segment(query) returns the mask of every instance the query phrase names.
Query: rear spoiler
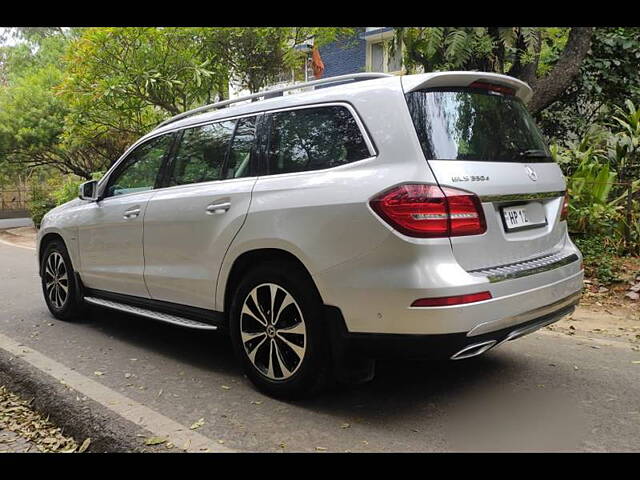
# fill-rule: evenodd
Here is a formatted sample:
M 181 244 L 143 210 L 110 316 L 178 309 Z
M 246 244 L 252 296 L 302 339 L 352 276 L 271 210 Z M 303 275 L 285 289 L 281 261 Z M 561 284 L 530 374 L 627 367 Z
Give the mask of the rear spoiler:
M 401 76 L 401 82 L 405 93 L 427 88 L 448 87 L 466 87 L 475 82 L 484 82 L 509 87 L 515 89 L 515 95 L 526 102 L 531 98 L 533 92 L 530 86 L 526 83 L 510 76 L 499 74 L 483 72 L 457 71 L 449 72 L 435 72 L 422 74 Z

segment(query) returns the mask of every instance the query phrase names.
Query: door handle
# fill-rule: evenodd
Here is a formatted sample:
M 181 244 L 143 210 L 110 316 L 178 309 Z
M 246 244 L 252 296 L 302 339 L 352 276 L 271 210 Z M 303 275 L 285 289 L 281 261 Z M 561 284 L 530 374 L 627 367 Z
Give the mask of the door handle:
M 227 201 L 224 202 L 216 203 L 209 204 L 206 208 L 207 215 L 208 214 L 222 214 L 229 210 L 231 206 L 231 203 Z
M 124 212 L 123 218 L 126 219 L 137 218 L 140 213 L 140 208 L 136 207 L 131 209 Z

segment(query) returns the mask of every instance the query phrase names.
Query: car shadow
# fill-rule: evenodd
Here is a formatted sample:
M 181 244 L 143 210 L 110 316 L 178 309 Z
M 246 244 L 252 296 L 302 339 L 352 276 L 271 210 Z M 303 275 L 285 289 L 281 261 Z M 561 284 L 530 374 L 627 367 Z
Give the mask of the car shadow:
M 555 437 L 563 439 L 553 428 L 578 432 L 577 425 L 585 420 L 571 420 L 571 398 L 556 399 L 559 389 L 562 394 L 562 386 L 571 382 L 570 373 L 550 366 L 546 359 L 524 353 L 519 355 L 510 348 L 498 349 L 473 359 L 458 361 L 434 361 L 410 359 L 378 360 L 375 378 L 366 384 L 334 387 L 312 398 L 287 402 L 260 394 L 243 374 L 235 356 L 228 336 L 219 332 L 191 330 L 105 309 L 93 308 L 81 325 L 156 355 L 190 366 L 199 371 L 198 376 L 206 382 L 218 375 L 228 376 L 235 387 L 224 394 L 230 408 L 252 425 L 273 422 L 279 425 L 303 424 L 315 436 L 329 418 L 343 439 L 362 434 L 365 427 L 368 434 L 382 442 L 385 432 L 395 431 L 394 438 L 404 442 L 417 434 L 420 441 L 439 442 L 446 437 L 462 449 L 469 441 L 472 449 L 527 449 L 529 444 L 520 442 L 522 435 L 513 432 L 515 426 L 534 432 L 542 426 L 544 431 L 531 440 L 533 450 L 543 450 Z M 544 369 L 551 369 L 556 387 L 542 388 L 529 379 L 539 378 Z M 259 398 L 263 408 L 242 409 L 241 405 Z M 353 432 L 340 429 L 343 424 L 355 425 Z M 220 401 L 213 390 L 207 398 L 213 402 Z M 572 448 L 578 444 L 566 442 L 557 448 Z M 400 443 L 389 448 L 402 449 L 410 443 Z M 515 447 L 501 444 L 512 437 Z M 264 409 L 271 412 L 265 421 Z M 487 440 L 487 431 L 496 438 Z M 417 449 L 422 444 L 412 444 Z
M 235 374 L 242 376 L 241 369 L 237 364 L 231 344 L 227 335 L 223 332 L 189 329 L 149 319 L 112 310 L 96 307 L 90 307 L 88 314 L 81 323 L 88 328 L 100 331 L 125 343 L 133 344 L 144 349 L 192 366 L 204 370 L 210 370 L 225 374 Z

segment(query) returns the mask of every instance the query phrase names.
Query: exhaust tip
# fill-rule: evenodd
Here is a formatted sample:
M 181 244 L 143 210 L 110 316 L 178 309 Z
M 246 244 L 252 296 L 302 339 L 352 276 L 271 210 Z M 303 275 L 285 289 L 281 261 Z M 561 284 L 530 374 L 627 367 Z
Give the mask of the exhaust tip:
M 465 347 L 450 357 L 451 360 L 460 360 L 477 356 L 483 354 L 491 348 L 497 344 L 497 340 L 490 340 L 482 342 L 469 345 Z

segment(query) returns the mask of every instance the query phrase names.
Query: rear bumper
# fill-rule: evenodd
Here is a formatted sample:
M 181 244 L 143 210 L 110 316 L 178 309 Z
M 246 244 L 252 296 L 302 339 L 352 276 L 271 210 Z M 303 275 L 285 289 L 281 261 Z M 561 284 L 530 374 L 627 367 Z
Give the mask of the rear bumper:
M 334 347 L 340 351 L 372 358 L 402 357 L 440 359 L 460 359 L 472 357 L 496 347 L 505 342 L 514 340 L 555 322 L 572 313 L 579 301 L 580 292 L 570 295 L 552 304 L 521 314 L 516 321 L 500 325 L 499 329 L 479 329 L 465 333 L 431 334 L 404 334 L 358 333 L 349 332 L 339 309 L 329 306 L 328 317 L 330 321 Z
M 583 290 L 582 256 L 567 236 L 552 249 L 553 254 L 517 263 L 481 270 L 465 270 L 454 256 L 449 239 L 401 239 L 391 233 L 378 247 L 350 260 L 312 274 L 325 304 L 336 306 L 342 311 L 348 331 L 354 333 L 402 334 L 419 335 L 466 333 L 477 335 L 531 320 L 529 313 L 556 303 Z M 415 299 L 444 297 L 476 293 L 489 291 L 492 299 L 461 305 L 434 307 L 411 307 Z M 477 254 L 480 258 L 484 253 L 478 248 Z

